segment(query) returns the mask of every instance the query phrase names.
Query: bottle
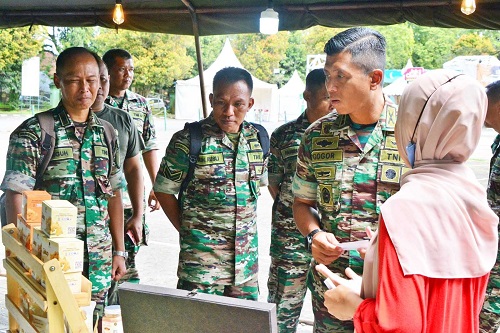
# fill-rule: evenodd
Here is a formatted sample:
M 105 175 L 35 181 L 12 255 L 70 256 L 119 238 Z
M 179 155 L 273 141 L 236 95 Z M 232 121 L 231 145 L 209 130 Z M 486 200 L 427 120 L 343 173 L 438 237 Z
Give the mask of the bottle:
M 102 319 L 102 333 L 124 333 L 123 329 L 120 305 L 112 305 L 105 307 L 104 311 L 104 315 Z

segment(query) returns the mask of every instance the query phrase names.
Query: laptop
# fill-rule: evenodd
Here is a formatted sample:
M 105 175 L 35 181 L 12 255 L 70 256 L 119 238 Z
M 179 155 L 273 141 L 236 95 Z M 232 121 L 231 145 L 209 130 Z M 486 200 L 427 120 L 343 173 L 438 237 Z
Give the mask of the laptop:
M 180 332 L 185 333 L 278 333 L 275 304 L 226 297 L 155 286 L 136 284 L 125 282 L 119 286 L 119 293 L 124 333 L 176 333 Z

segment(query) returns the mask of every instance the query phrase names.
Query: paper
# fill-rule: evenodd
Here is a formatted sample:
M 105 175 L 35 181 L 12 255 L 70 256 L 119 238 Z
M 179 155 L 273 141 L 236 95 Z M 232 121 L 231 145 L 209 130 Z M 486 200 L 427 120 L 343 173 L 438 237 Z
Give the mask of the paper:
M 369 240 L 361 240 L 359 241 L 347 242 L 338 244 L 336 245 L 340 247 L 344 250 L 356 250 L 359 248 L 367 248 L 370 242 Z

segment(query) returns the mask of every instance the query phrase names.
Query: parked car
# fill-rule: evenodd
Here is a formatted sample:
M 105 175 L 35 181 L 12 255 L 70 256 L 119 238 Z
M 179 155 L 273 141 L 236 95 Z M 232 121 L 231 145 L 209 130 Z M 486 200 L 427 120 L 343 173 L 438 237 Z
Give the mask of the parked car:
M 151 109 L 156 110 L 165 108 L 165 104 L 163 100 L 160 98 L 146 98 L 147 101 Z

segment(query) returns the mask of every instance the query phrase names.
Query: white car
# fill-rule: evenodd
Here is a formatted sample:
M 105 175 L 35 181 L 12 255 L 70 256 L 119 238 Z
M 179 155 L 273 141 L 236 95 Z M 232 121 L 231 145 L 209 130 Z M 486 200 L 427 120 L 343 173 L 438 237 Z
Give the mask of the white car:
M 160 98 L 146 98 L 147 103 L 148 103 L 152 110 L 153 109 L 162 109 L 166 106 L 165 105 L 164 101 Z

